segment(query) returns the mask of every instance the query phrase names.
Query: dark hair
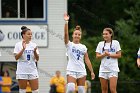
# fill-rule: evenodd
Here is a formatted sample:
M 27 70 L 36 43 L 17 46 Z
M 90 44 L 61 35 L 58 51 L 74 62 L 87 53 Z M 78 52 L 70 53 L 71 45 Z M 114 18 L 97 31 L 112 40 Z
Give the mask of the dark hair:
M 110 28 L 104 28 L 103 32 L 104 31 L 108 31 L 111 35 L 112 33 L 111 40 L 110 49 L 113 49 L 111 48 L 112 44 L 112 40 L 114 36 L 114 33 L 112 29 Z M 104 45 L 102 49 L 103 52 L 104 50 L 104 49 L 106 41 L 105 40 Z
M 78 24 L 75 28 L 75 30 L 77 30 L 81 31 L 81 28 Z
M 6 70 L 2 72 L 2 76 L 4 76 L 4 73 L 7 73 L 8 78 L 10 75 L 8 70 Z
M 22 30 L 21 35 L 23 39 L 23 34 L 24 34 L 29 30 L 31 30 L 25 26 L 22 26 L 21 29 Z

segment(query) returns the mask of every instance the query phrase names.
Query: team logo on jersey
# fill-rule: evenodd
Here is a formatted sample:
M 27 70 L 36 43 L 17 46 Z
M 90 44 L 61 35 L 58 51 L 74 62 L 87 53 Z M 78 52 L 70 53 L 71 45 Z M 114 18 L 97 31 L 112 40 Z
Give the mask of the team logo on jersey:
M 72 52 L 75 53 L 77 58 L 75 59 L 79 60 L 82 54 L 83 56 L 84 54 L 84 52 L 79 50 L 79 49 L 74 48 L 76 47 L 72 47 Z
M 25 50 L 24 52 L 28 54 L 34 53 L 33 52 L 33 50 Z
M 84 53 L 78 49 L 77 50 L 74 46 L 72 49 L 73 54 L 74 53 L 76 53 L 80 55 L 84 55 Z
M 4 35 L 2 31 L 0 29 L 0 41 L 4 40 L 5 35 Z
M 115 49 L 113 48 L 109 48 L 111 49 L 106 49 L 103 51 L 114 52 L 115 52 Z

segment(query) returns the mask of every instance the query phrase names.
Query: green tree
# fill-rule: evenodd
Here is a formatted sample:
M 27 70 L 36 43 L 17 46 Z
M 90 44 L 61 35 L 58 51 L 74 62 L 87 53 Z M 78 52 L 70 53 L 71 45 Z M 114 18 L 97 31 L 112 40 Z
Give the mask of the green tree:
M 96 35 L 101 35 L 102 31 L 103 28 L 108 26 L 114 28 L 115 22 L 115 21 L 120 19 L 121 18 L 127 17 L 128 16 L 124 13 L 124 9 L 130 7 L 128 6 L 133 6 L 134 4 L 133 0 L 68 0 L 68 11 L 71 17 L 70 22 L 70 28 L 72 28 L 76 26 L 74 25 L 79 25 L 86 31 L 87 35 L 86 37 L 92 37 Z
M 139 70 L 137 67 L 136 62 L 138 48 L 140 47 L 140 19 L 140 1 L 138 0 L 68 0 L 68 11 L 71 17 L 69 26 L 71 30 L 71 35 L 75 26 L 79 24 L 82 28 L 82 32 L 83 34 L 82 39 L 82 43 L 86 45 L 88 49 L 89 56 L 93 65 L 96 76 L 95 80 L 93 82 L 97 83 L 91 87 L 95 91 L 91 93 L 99 93 L 101 92 L 100 87 L 98 75 L 99 66 L 100 64 L 100 60 L 95 59 L 95 50 L 97 46 L 98 42 L 102 40 L 101 34 L 104 27 L 112 27 L 115 33 L 115 39 L 116 39 L 120 42 L 122 50 L 122 57 L 119 61 L 119 66 L 121 71 L 119 74 L 118 89 L 118 93 L 139 93 L 139 90 L 140 84 L 136 85 L 135 81 L 140 81 L 140 77 Z M 87 79 L 91 80 L 90 79 L 90 73 L 87 69 L 88 73 Z M 97 81 L 98 83 L 95 82 Z
M 116 21 L 116 29 L 118 33 L 118 38 L 121 44 L 122 51 L 122 55 L 123 55 L 121 59 L 120 58 L 120 63 L 119 63 L 121 71 L 119 76 L 120 76 L 119 80 L 120 82 L 126 80 L 129 82 L 134 82 L 133 84 L 129 83 L 125 84 L 126 85 L 119 84 L 119 86 L 123 89 L 120 89 L 120 91 L 124 89 L 122 88 L 127 88 L 127 90 L 125 90 L 125 92 L 130 93 L 138 93 L 139 91 L 138 87 L 139 87 L 140 87 L 140 85 L 138 86 L 137 86 L 136 82 L 138 81 L 140 84 L 140 78 L 139 69 L 138 69 L 136 64 L 137 54 L 138 49 L 140 46 L 140 31 L 139 33 L 140 27 L 140 1 L 138 0 L 136 0 L 134 6 L 129 8 L 130 9 L 125 9 L 126 14 L 130 17 L 126 19 L 121 19 L 118 21 Z

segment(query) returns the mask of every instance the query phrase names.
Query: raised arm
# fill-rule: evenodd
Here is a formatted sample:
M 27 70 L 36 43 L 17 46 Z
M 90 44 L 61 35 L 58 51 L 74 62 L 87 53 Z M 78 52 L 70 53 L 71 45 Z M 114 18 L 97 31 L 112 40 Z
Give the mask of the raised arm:
M 66 12 L 64 15 L 65 24 L 64 29 L 64 40 L 65 44 L 68 44 L 69 40 L 68 27 L 69 16 Z

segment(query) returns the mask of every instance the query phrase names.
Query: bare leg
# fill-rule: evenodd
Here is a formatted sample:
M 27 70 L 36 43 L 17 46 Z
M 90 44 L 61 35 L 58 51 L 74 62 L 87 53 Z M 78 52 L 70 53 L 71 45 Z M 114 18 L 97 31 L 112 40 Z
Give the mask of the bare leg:
M 78 91 L 78 93 L 85 93 L 85 89 L 84 85 L 85 87 L 86 76 L 83 77 L 78 79 L 77 78 Z
M 37 90 L 38 88 L 38 79 L 32 79 L 34 80 L 29 80 L 30 85 L 32 90 Z
M 26 93 L 27 81 L 29 80 L 22 79 L 18 79 L 19 87 L 19 93 Z
M 29 80 L 22 79 L 18 79 L 19 87 L 21 89 L 26 89 L 27 85 L 27 81 Z
M 110 83 L 110 89 L 111 93 L 117 93 L 116 89 L 117 87 L 117 79 L 119 78 L 115 77 L 111 77 L 110 79 L 109 77 Z
M 100 78 L 101 87 L 102 91 L 102 93 L 108 93 L 108 80 L 103 78 Z

